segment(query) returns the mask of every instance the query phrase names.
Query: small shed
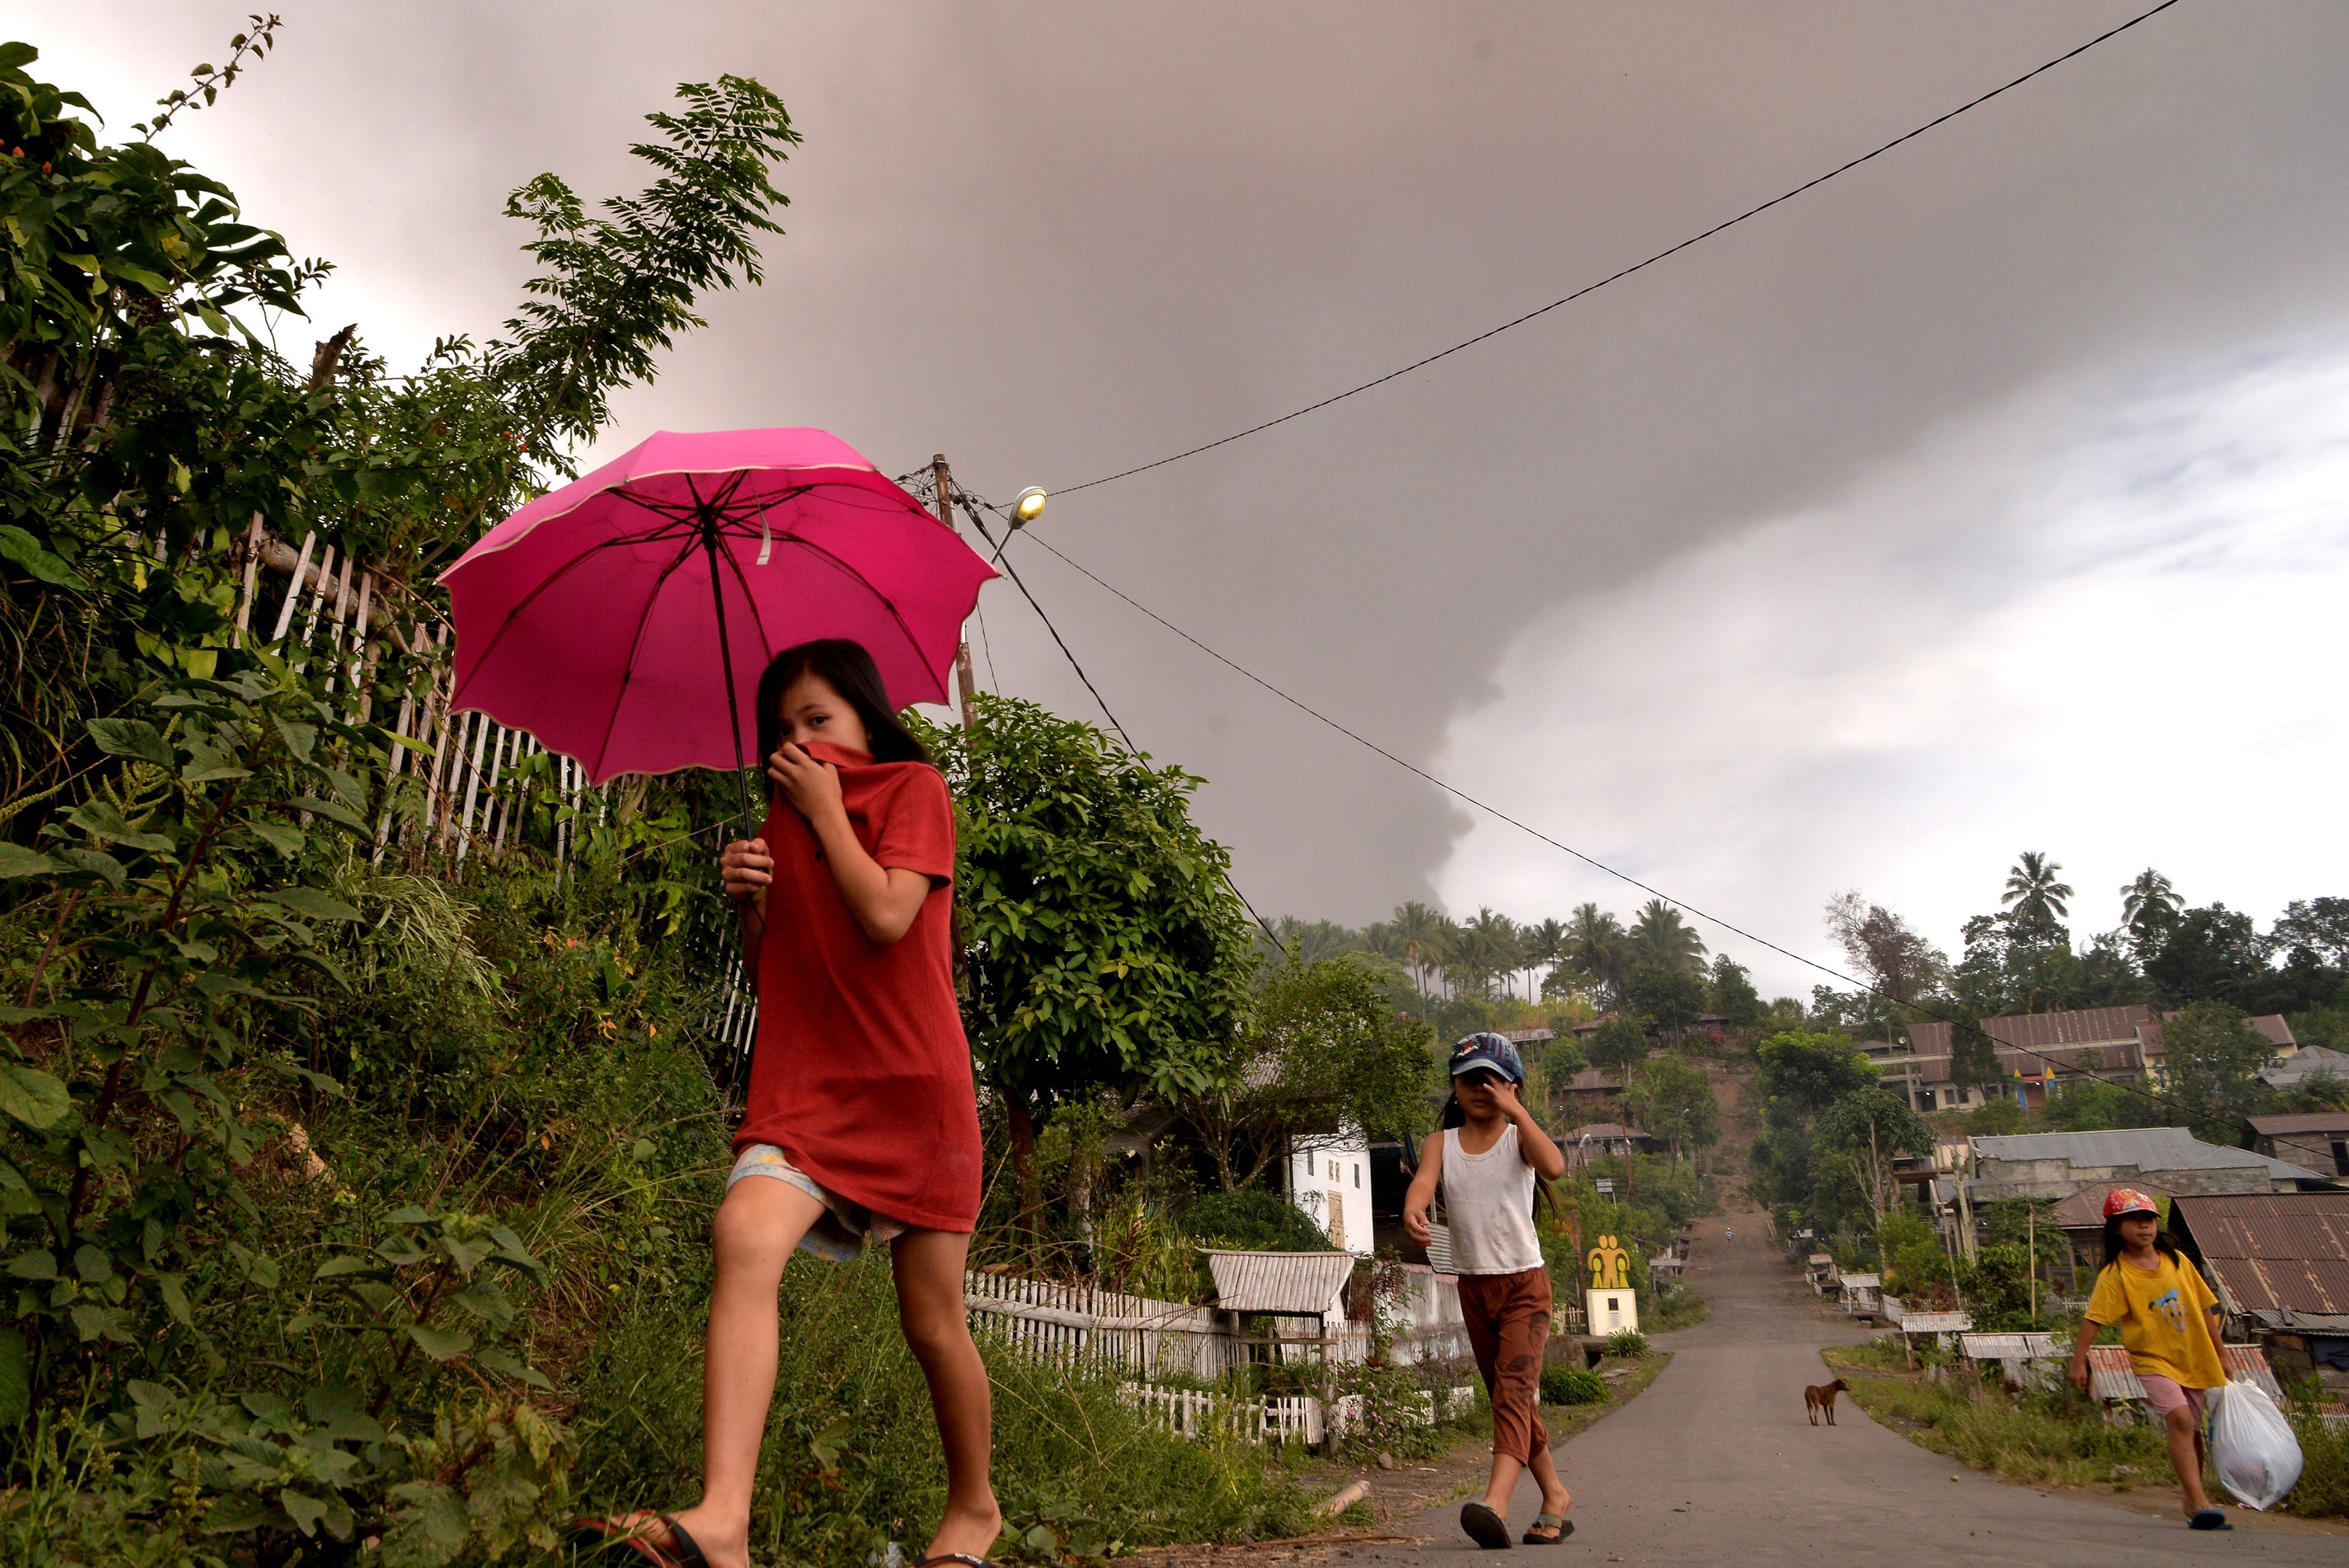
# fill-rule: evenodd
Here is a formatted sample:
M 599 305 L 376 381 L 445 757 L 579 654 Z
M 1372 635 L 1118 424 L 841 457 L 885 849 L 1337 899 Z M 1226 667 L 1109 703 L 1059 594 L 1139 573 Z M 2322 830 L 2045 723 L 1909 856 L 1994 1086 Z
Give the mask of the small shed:
M 1217 1310 L 1238 1316 L 1268 1315 L 1275 1320 L 1269 1342 L 1282 1356 L 1290 1348 L 1325 1343 L 1333 1326 L 1345 1320 L 1345 1290 L 1357 1261 L 1351 1253 L 1288 1253 L 1202 1249 L 1216 1284 Z
M 1841 1308 L 1848 1315 L 1873 1316 L 1880 1311 L 1879 1296 L 1881 1286 L 1881 1276 L 1875 1273 L 1843 1273 L 1837 1277 Z
M 2052 1387 L 2057 1379 L 2053 1365 L 2068 1354 L 2051 1333 L 1968 1333 L 1960 1336 L 1961 1355 L 1978 1366 L 1998 1365 L 2003 1381 L 2016 1387 Z
M 1825 1286 L 1837 1272 L 1834 1259 L 1829 1253 L 1815 1253 L 1808 1255 L 1806 1261 L 1806 1279 L 1816 1294 L 1823 1294 Z

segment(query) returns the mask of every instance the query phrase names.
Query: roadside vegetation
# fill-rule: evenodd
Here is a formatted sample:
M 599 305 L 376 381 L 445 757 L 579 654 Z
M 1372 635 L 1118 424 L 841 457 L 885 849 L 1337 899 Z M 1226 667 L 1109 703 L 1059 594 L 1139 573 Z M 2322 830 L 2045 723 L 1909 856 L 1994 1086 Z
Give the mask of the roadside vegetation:
M 1924 1446 L 1983 1470 L 2021 1480 L 2127 1491 L 2139 1486 L 2176 1487 L 2164 1435 L 2157 1425 L 2142 1420 L 2110 1425 L 2096 1402 L 2065 1384 L 2045 1390 L 2008 1390 L 1992 1377 L 1976 1377 L 1962 1363 L 1930 1356 L 1918 1367 L 1904 1367 L 1901 1352 L 1889 1337 L 1860 1346 L 1832 1348 L 1823 1353 L 1829 1367 L 1847 1379 L 1853 1398 L 1874 1418 Z M 2287 1409 L 2306 1461 L 2302 1480 L 2280 1506 L 2282 1511 L 2311 1517 L 2349 1516 L 2349 1436 L 2317 1418 L 2311 1390 L 2302 1390 Z M 2213 1500 L 2226 1499 L 2214 1470 L 2204 1478 Z

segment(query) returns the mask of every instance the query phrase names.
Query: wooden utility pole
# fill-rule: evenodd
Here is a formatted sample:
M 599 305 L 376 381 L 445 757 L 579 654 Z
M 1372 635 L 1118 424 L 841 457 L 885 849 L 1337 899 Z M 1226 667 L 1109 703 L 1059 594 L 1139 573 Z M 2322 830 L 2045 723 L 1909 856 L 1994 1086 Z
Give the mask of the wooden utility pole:
M 968 733 L 974 726 L 975 677 L 968 638 L 958 641 L 956 665 L 962 724 Z M 936 490 L 936 508 L 938 520 L 950 530 L 954 529 L 949 469 L 945 454 L 935 454 L 933 460 Z

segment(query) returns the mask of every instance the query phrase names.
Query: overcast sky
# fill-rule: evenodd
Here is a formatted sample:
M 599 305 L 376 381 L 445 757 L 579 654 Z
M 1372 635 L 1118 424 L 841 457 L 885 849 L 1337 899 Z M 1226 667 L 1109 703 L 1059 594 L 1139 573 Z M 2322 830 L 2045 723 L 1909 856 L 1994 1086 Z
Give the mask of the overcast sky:
M 2026 847 L 2065 864 L 2083 932 L 2116 923 L 2119 883 L 2150 863 L 2188 895 L 2272 915 L 2288 898 L 2349 892 L 2341 621 L 2349 589 L 2349 10 L 2333 0 L 2193 0 L 1856 172 L 1586 300 L 1397 383 L 1227 449 L 1055 502 L 1040 527 L 1061 549 L 1299 697 L 1470 791 L 1705 912 L 1823 959 L 1822 904 L 1847 886 L 1901 910 L 1949 947 Z M 762 290 L 719 299 L 655 385 L 621 398 L 616 449 L 657 428 L 823 425 L 896 473 L 943 449 L 981 493 L 1072 485 L 1284 412 L 1544 303 L 1828 169 L 2088 38 L 2150 2 L 1408 5 L 295 4 L 277 55 L 168 142 L 240 192 L 249 217 L 336 263 L 313 336 L 351 320 L 398 367 L 442 333 L 493 331 L 524 275 L 503 193 L 544 168 L 597 196 L 642 182 L 623 150 L 678 80 L 750 73 L 782 94 L 807 141 L 777 181 L 794 201 Z M 1035 549 L 1014 557 L 1137 743 L 1209 778 L 1200 809 L 1259 909 L 1361 923 L 1413 896 L 1537 919 L 1590 898 L 1628 913 L 1645 895 L 1455 803 L 1204 658 Z M 126 126 L 242 23 L 236 5 L 7 6 L 48 73 Z M 1082 717 L 1092 703 L 1008 583 L 983 600 L 982 682 Z M 1807 991 L 1800 966 L 1706 927 L 1772 989 Z

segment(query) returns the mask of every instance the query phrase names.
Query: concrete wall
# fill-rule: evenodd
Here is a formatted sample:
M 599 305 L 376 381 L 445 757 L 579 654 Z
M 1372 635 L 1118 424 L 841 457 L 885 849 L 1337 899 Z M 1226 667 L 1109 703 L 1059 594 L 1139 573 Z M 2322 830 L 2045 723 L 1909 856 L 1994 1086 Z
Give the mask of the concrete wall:
M 1297 1205 L 1336 1242 L 1341 1233 L 1344 1249 L 1361 1256 L 1371 1255 L 1374 1249 L 1370 1154 L 1367 1144 L 1358 1133 L 1298 1140 L 1287 1164 L 1288 1189 Z M 1333 1196 L 1340 1222 L 1331 1224 Z

